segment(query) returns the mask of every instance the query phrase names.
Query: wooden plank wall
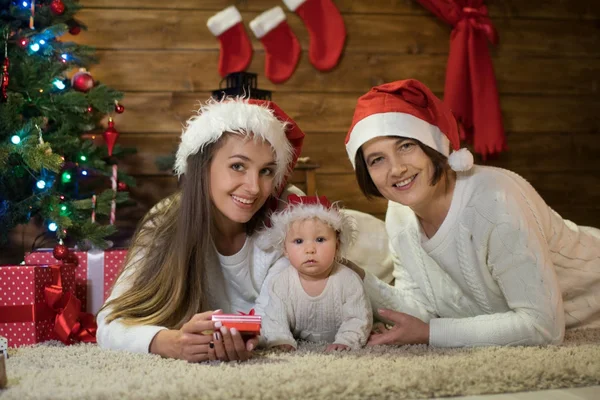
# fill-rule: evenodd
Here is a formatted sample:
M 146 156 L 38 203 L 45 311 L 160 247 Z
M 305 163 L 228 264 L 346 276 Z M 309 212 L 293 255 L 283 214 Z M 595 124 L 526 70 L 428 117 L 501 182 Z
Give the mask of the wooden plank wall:
M 124 103 L 128 110 L 115 121 L 122 135 L 119 143 L 138 147 L 140 153 L 126 164 L 127 170 L 138 178 L 139 186 L 133 192 L 140 204 L 128 220 L 134 221 L 155 202 L 175 189 L 175 180 L 155 168 L 154 161 L 158 155 L 169 153 L 176 147 L 182 124 L 192 113 L 198 101 L 206 98 L 211 90 L 217 88 L 220 78 L 217 72 L 219 44 L 206 27 L 207 18 L 232 3 L 240 9 L 255 51 L 249 71 L 259 73 L 259 87 L 274 91 L 273 99 L 308 133 L 303 154 L 321 165 L 317 175 L 317 191 L 335 200 L 343 200 L 347 206 L 383 217 L 385 201 L 366 201 L 357 187 L 343 144 L 357 97 L 376 84 L 412 77 L 422 80 L 441 96 L 443 90 L 450 29 L 413 0 L 334 0 L 344 17 L 348 33 L 345 53 L 338 67 L 330 73 L 320 73 L 310 65 L 306 51 L 309 45 L 308 34 L 299 17 L 287 11 L 281 2 L 272 0 L 235 1 L 219 0 L 129 0 L 81 0 L 86 7 L 79 16 L 90 28 L 75 39 L 99 49 L 100 64 L 91 70 L 96 79 L 126 92 Z M 594 0 L 575 2 L 565 0 L 491 1 L 489 10 L 500 36 L 500 45 L 492 51 L 510 150 L 489 163 L 513 170 L 530 180 L 555 210 L 578 223 L 600 226 L 600 111 L 600 5 Z M 274 85 L 263 76 L 264 53 L 261 43 L 254 38 L 247 25 L 254 16 L 275 5 L 283 6 L 292 29 L 298 37 L 304 51 L 300 64 L 291 79 L 282 85 Z
M 225 7 L 235 4 L 241 12 L 255 51 L 249 71 L 259 73 L 259 88 L 274 90 L 274 99 L 307 133 L 304 155 L 321 165 L 317 177 L 317 191 L 335 200 L 343 200 L 346 206 L 384 217 L 385 201 L 367 201 L 360 193 L 343 145 L 351 120 L 356 99 L 374 85 L 410 77 L 420 79 L 442 97 L 450 29 L 413 0 L 334 0 L 343 15 L 349 33 L 344 55 L 336 70 L 321 74 L 310 65 L 307 55 L 309 36 L 299 17 L 289 12 L 281 2 L 273 0 L 234 1 L 230 0 L 80 0 L 85 7 L 77 16 L 89 27 L 73 40 L 97 47 L 100 63 L 90 70 L 96 79 L 127 93 L 123 102 L 127 111 L 115 119 L 120 134 L 119 144 L 138 147 L 139 153 L 122 166 L 138 179 L 138 187 L 132 190 L 138 206 L 120 213 L 119 220 L 124 231 L 129 231 L 147 209 L 177 188 L 175 179 L 157 170 L 154 163 L 157 156 L 167 154 L 176 148 L 182 124 L 220 82 L 217 71 L 219 44 L 206 27 L 207 18 Z M 556 211 L 580 224 L 600 226 L 600 28 L 600 3 L 595 0 L 570 1 L 566 0 L 489 0 L 489 10 L 500 37 L 500 45 L 492 51 L 510 150 L 489 164 L 511 169 L 528 179 Z M 292 78 L 283 85 L 273 85 L 263 76 L 264 52 L 261 43 L 254 38 L 248 27 L 249 21 L 261 12 L 276 5 L 283 7 L 304 51 L 299 65 Z

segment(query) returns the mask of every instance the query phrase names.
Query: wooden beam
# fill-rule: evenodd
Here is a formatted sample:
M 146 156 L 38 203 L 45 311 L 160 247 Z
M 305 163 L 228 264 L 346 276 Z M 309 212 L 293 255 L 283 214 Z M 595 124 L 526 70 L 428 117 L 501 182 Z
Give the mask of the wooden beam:
M 600 175 L 600 142 L 597 134 L 587 133 L 511 133 L 507 134 L 509 150 L 499 155 L 496 159 L 488 160 L 486 164 L 508 169 L 520 173 L 524 171 L 541 172 L 550 172 L 558 170 L 574 172 L 593 171 Z M 135 175 L 171 175 L 170 171 L 159 171 L 155 163 L 158 157 L 174 154 L 179 142 L 179 135 L 167 133 L 152 134 L 132 133 L 123 133 L 117 143 L 125 147 L 136 147 L 138 153 L 127 158 L 120 165 L 123 171 Z M 353 169 L 348 159 L 344 144 L 345 132 L 329 133 L 311 132 L 306 135 L 302 155 L 321 165 L 316 174 L 353 174 Z M 101 144 L 102 140 L 99 134 L 96 143 Z M 476 162 L 482 163 L 481 159 Z
M 265 54 L 262 50 L 256 52 L 248 70 L 260 74 L 259 88 L 282 92 L 364 92 L 376 85 L 404 78 L 414 78 L 423 82 L 436 92 L 443 92 L 446 72 L 447 55 L 421 55 L 348 53 L 336 69 L 327 73 L 318 72 L 309 62 L 307 55 L 303 55 L 294 74 L 285 84 L 275 85 L 264 77 Z M 218 73 L 219 50 L 195 52 L 176 50 L 152 51 L 102 50 L 97 52 L 100 63 L 91 69 L 95 79 L 122 91 L 170 91 L 179 92 L 208 91 L 216 89 L 221 78 Z M 600 74 L 600 59 L 583 59 L 577 62 L 564 58 L 512 57 L 495 57 L 493 63 L 500 93 L 555 94 L 599 94 L 598 78 Z
M 501 103 L 506 131 L 515 132 L 600 132 L 600 99 L 596 96 L 518 96 L 506 95 L 501 97 Z M 126 108 L 126 112 L 115 117 L 117 129 L 122 132 L 139 133 L 181 133 L 183 124 L 197 110 L 199 101 L 204 101 L 211 95 L 207 92 L 187 93 L 168 93 L 147 92 L 143 93 L 126 93 L 123 103 Z M 362 93 L 351 94 L 307 93 L 283 93 L 275 92 L 273 98 L 299 125 L 305 132 L 347 132 L 351 122 L 356 100 Z
M 500 17 L 519 18 L 589 19 L 600 19 L 600 5 L 596 2 L 574 2 L 563 0 L 549 2 L 545 0 L 531 0 L 527 1 L 515 0 L 506 0 L 502 1 L 487 1 L 489 13 L 493 20 Z M 87 8 L 116 8 L 151 9 L 210 10 L 216 12 L 230 5 L 234 5 L 241 11 L 248 11 L 261 12 L 270 8 L 277 4 L 270 0 L 235 1 L 229 0 L 204 0 L 200 2 L 196 0 L 130 0 L 126 2 L 119 0 L 81 0 L 80 3 Z M 413 0 L 336 0 L 335 4 L 341 13 L 359 13 L 366 14 L 375 13 L 409 15 L 429 15 L 429 11 Z M 290 13 L 283 4 L 279 4 L 286 12 Z
M 77 14 L 82 21 L 94 21 L 88 25 L 88 30 L 72 37 L 74 41 L 101 49 L 174 50 L 219 50 L 219 42 L 207 29 L 206 22 L 213 13 L 208 11 L 159 9 L 84 9 Z M 348 34 L 345 52 L 412 54 L 447 54 L 450 27 L 430 15 L 420 16 L 351 14 L 344 17 Z M 600 48 L 597 44 L 598 26 L 596 21 L 532 20 L 502 19 L 495 23 L 501 39 L 500 45 L 494 52 L 501 56 L 516 55 L 555 57 L 559 55 L 595 58 L 600 55 Z M 288 22 L 305 50 L 309 47 L 309 35 L 300 18 L 290 14 Z M 243 20 L 248 22 L 256 16 L 257 12 L 243 12 Z M 255 50 L 262 49 L 262 44 L 249 33 Z

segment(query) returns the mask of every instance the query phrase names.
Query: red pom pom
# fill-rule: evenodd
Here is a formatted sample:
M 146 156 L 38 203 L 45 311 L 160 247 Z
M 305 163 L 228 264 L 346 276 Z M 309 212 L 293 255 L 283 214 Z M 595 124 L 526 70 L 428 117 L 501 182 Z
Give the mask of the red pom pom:
M 69 251 L 68 247 L 62 244 L 61 244 L 54 246 L 53 252 L 53 256 L 58 260 L 65 260 L 67 259 L 69 255 Z
M 63 14 L 65 10 L 65 6 L 63 2 L 60 0 L 53 0 L 50 4 L 50 8 L 52 12 L 56 15 L 61 15 Z
M 90 90 L 94 85 L 94 81 L 90 73 L 84 70 L 81 70 L 72 77 L 71 82 L 72 87 L 76 90 L 82 92 L 86 92 Z

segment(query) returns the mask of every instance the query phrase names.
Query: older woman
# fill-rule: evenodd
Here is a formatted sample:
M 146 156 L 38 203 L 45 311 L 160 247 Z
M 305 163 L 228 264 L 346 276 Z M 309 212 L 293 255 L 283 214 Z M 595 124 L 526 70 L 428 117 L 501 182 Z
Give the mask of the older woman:
M 600 323 L 600 230 L 587 227 L 580 227 L 562 218 L 548 206 L 528 182 L 516 174 L 503 169 L 473 165 L 473 156 L 465 149 L 459 149 L 459 126 L 452 113 L 426 86 L 416 80 L 405 80 L 377 86 L 359 99 L 350 131 L 346 140 L 346 147 L 362 191 L 368 197 L 383 197 L 389 200 L 386 224 L 394 264 L 395 288 L 383 283 L 368 272 L 359 271 L 374 306 L 381 318 L 395 324 L 390 330 L 383 329 L 371 336 L 370 344 L 393 344 L 426 343 L 437 346 L 530 345 L 562 343 L 565 327 L 589 326 Z

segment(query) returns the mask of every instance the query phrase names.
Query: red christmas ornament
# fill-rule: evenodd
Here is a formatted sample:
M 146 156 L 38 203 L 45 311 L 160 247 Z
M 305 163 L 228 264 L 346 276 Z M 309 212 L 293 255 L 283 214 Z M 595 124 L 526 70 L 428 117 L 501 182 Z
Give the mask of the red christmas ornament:
M 56 15 L 61 15 L 65 12 L 65 7 L 64 3 L 60 0 L 53 0 L 50 4 L 50 8 L 52 12 Z
M 1 99 L 2 101 L 6 101 L 8 96 L 7 91 L 8 86 L 9 82 L 9 75 L 8 71 L 10 64 L 9 58 L 7 56 L 4 60 L 2 68 L 2 80 L 0 85 L 1 89 Z
M 58 260 L 65 260 L 67 259 L 69 255 L 69 251 L 68 247 L 63 244 L 59 244 L 54 247 L 53 252 L 53 256 Z
M 71 80 L 71 84 L 74 89 L 81 92 L 86 92 L 90 90 L 94 85 L 94 81 L 90 73 L 84 70 L 86 69 L 82 69 L 74 75 Z
M 78 35 L 81 31 L 81 27 L 78 25 L 74 25 L 69 28 L 69 33 L 72 35 Z
M 128 185 L 126 183 L 122 182 L 118 182 L 117 189 L 119 191 L 127 191 L 128 189 Z
M 28 45 L 29 41 L 27 38 L 22 38 L 18 40 L 18 43 L 20 47 L 24 48 Z
M 71 19 L 70 21 L 69 19 L 66 23 L 69 28 L 69 33 L 72 35 L 78 35 L 81 31 L 81 26 L 76 19 Z
M 93 112 L 93 108 L 94 107 L 90 106 L 87 108 L 87 112 L 92 113 Z
M 115 112 L 119 114 L 123 113 L 125 109 L 125 107 L 117 102 L 115 100 Z
M 113 149 L 116 142 L 118 138 L 119 134 L 115 128 L 114 127 L 114 122 L 112 118 L 109 118 L 108 125 L 107 129 L 103 132 L 103 137 L 106 143 L 108 150 L 108 156 L 112 156 Z

